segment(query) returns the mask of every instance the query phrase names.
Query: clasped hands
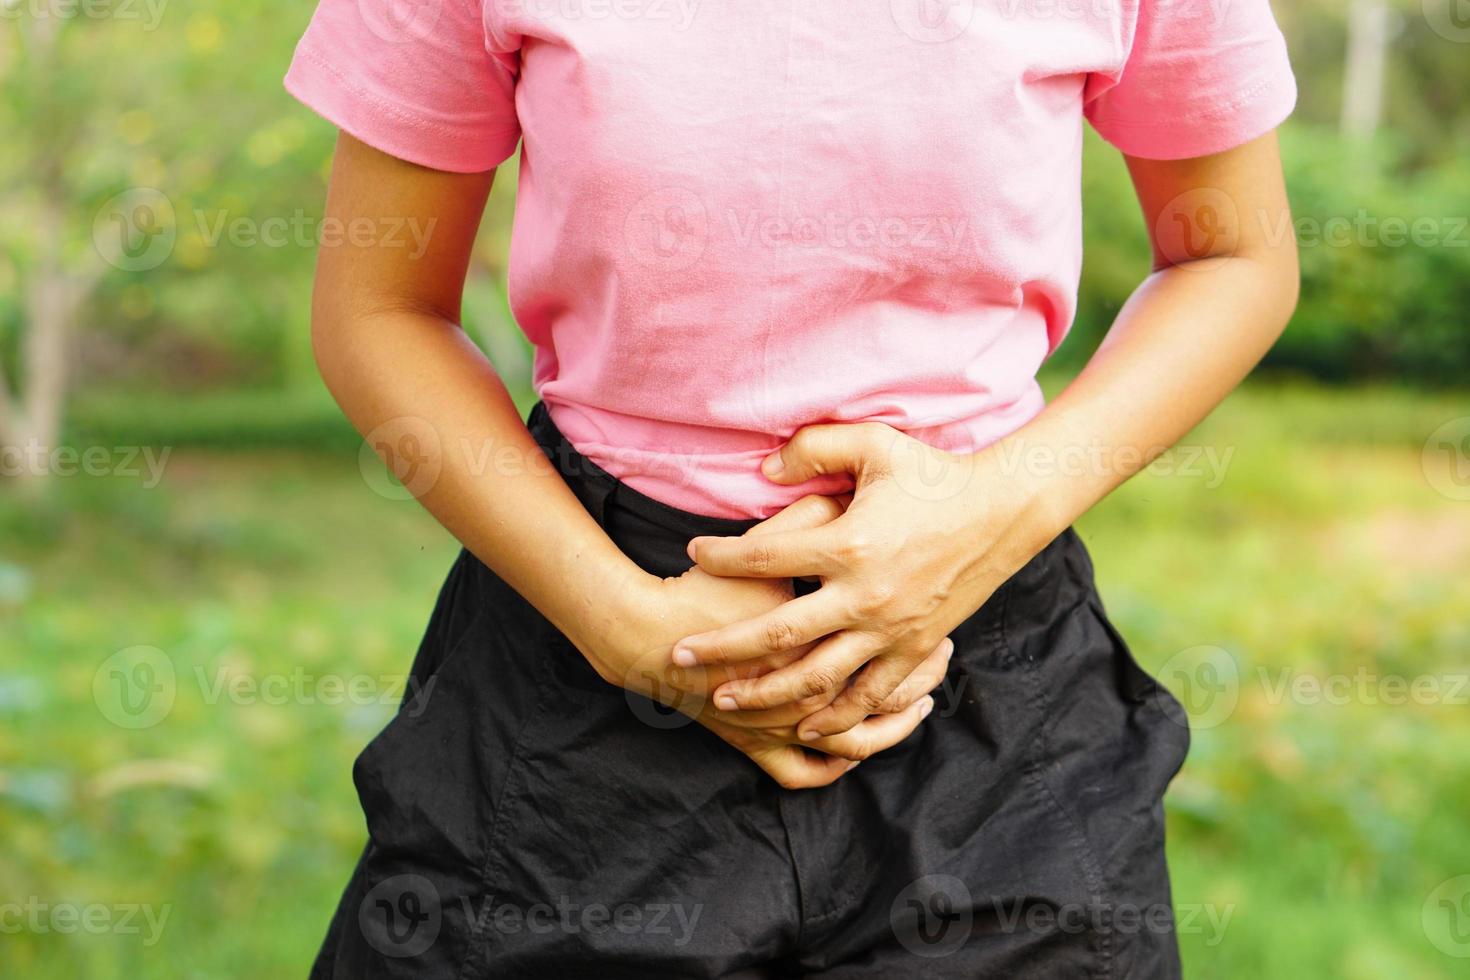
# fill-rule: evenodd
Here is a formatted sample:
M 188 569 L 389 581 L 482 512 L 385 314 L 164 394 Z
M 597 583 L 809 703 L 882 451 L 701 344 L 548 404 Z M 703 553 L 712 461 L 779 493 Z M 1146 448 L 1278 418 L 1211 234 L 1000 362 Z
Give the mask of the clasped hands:
M 695 537 L 688 546 L 695 567 L 680 577 L 646 581 L 636 594 L 635 647 L 588 658 L 605 679 L 677 707 L 745 754 L 786 788 L 805 788 L 830 784 L 860 761 L 905 739 L 928 715 L 954 649 L 948 635 L 1053 536 L 1037 494 L 1026 480 L 1008 478 L 999 453 L 950 454 L 877 422 L 807 426 L 762 464 L 763 474 L 775 483 L 797 485 L 819 476 L 846 473 L 853 479 L 850 497 L 805 496 L 741 537 Z M 796 578 L 815 578 L 820 588 L 796 597 L 791 584 Z

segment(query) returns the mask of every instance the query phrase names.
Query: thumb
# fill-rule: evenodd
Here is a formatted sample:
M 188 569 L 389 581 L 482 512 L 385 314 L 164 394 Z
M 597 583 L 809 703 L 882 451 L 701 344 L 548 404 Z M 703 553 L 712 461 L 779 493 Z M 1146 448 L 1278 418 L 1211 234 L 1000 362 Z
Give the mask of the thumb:
M 841 473 L 851 474 L 855 477 L 883 466 L 896 431 L 882 423 L 816 424 L 799 429 L 787 443 L 762 462 L 762 473 L 775 483 L 790 484 L 801 483 L 818 476 Z

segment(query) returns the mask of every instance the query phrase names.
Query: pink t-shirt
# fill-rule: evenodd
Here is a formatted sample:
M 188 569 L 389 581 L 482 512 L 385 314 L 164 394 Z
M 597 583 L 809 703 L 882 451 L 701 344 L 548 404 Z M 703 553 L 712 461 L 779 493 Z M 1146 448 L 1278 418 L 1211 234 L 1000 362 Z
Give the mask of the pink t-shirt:
M 878 420 L 949 451 L 973 451 L 1017 429 L 1044 405 L 1034 375 L 1072 323 L 1081 262 L 1080 176 L 1083 117 L 1124 153 L 1165 160 L 1222 152 L 1274 129 L 1292 110 L 1297 90 L 1268 0 L 425 0 L 322 0 L 285 79 L 289 91 L 341 128 L 385 152 L 438 170 L 490 170 L 522 147 L 508 286 L 515 319 L 536 347 L 534 385 L 575 448 L 637 490 L 682 509 L 723 517 L 765 516 L 828 482 L 781 488 L 760 475 L 760 460 L 805 424 Z

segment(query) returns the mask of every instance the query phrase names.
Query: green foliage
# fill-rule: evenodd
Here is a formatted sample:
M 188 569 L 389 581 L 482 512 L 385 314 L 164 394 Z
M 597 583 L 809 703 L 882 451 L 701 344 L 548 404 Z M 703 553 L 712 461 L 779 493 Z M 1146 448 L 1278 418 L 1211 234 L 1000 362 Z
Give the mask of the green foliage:
M 156 946 L 140 935 L 24 931 L 3 937 L 7 977 L 188 978 L 302 975 L 365 835 L 350 778 L 351 760 L 386 720 L 455 545 L 415 504 L 376 496 L 351 454 L 177 450 L 156 489 L 123 478 L 57 479 L 54 497 L 38 504 L 0 495 L 0 876 L 8 902 L 147 903 L 171 909 Z M 1463 965 L 1427 942 L 1419 913 L 1434 886 L 1470 868 L 1463 816 L 1470 808 L 1470 718 L 1463 704 L 1310 703 L 1272 695 L 1282 671 L 1317 677 L 1365 671 L 1414 677 L 1463 674 L 1470 600 L 1470 534 L 1461 503 L 1432 493 L 1419 466 L 1423 434 L 1464 411 L 1455 398 L 1384 389 L 1335 393 L 1304 385 L 1246 388 L 1186 441 L 1228 461 L 1222 480 L 1183 471 L 1142 475 L 1082 521 L 1109 610 L 1144 666 L 1172 683 L 1176 653 L 1203 644 L 1229 651 L 1240 669 L 1239 705 L 1220 724 L 1196 727 L 1191 757 L 1168 797 L 1176 903 L 1230 912 L 1222 934 L 1195 918 L 1181 939 L 1193 979 L 1279 976 L 1452 980 Z M 121 729 L 99 707 L 93 684 L 104 659 L 134 644 L 158 648 L 177 674 L 173 710 L 149 728 Z M 280 702 L 210 693 L 220 678 L 291 677 L 300 672 L 308 695 Z M 335 702 L 310 696 L 324 677 L 368 677 L 378 698 Z
M 1388 138 L 1366 148 L 1348 145 L 1335 132 L 1299 123 L 1283 129 L 1282 148 L 1302 266 L 1302 298 L 1290 328 L 1265 361 L 1266 367 L 1336 381 L 1397 378 L 1421 384 L 1461 385 L 1470 374 L 1470 159 L 1462 154 L 1436 166 L 1417 169 L 1405 163 L 1406 150 Z M 1095 138 L 1089 140 L 1084 188 L 1086 255 L 1076 328 L 1058 356 L 1058 364 L 1074 366 L 1086 358 L 1149 266 L 1148 242 L 1125 171 L 1116 154 Z M 1281 225 L 1267 225 L 1267 234 L 1283 234 Z

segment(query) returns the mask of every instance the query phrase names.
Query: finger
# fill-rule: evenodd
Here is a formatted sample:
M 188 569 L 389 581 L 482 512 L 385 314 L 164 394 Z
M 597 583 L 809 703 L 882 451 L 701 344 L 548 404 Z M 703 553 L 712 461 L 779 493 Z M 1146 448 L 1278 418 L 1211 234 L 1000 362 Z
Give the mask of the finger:
M 888 715 L 876 715 L 840 734 L 819 739 L 810 743 L 810 747 L 852 761 L 862 761 L 897 744 L 909 736 L 932 710 L 934 699 L 926 696 L 899 713 Z
M 836 521 L 819 527 L 791 530 L 774 530 L 737 537 L 695 537 L 688 544 L 688 556 L 708 573 L 728 577 L 793 577 L 830 574 L 839 567 L 835 557 L 841 542 L 841 534 L 832 530 Z
M 773 749 L 755 752 L 749 757 L 782 787 L 789 790 L 808 789 L 829 785 L 856 766 L 857 762 L 833 755 L 805 751 L 802 747 L 788 745 Z
M 884 702 L 914 669 L 912 662 L 896 654 L 886 654 L 872 659 L 828 707 L 816 712 L 798 726 L 799 736 L 805 741 L 813 741 L 815 736 L 832 736 L 848 731 L 868 717 L 878 712 Z
M 808 699 L 768 709 L 727 711 L 716 708 L 709 709 L 715 718 L 722 723 L 737 727 L 761 730 L 794 727 L 806 718 L 830 704 L 840 691 L 834 690 Z
M 844 631 L 818 644 L 809 654 L 798 661 L 757 678 L 735 680 L 719 686 L 713 693 L 713 702 L 719 710 L 754 709 L 768 709 L 841 690 L 849 677 L 874 655 L 867 638 L 852 631 Z
M 766 457 L 761 468 L 764 475 L 773 482 L 790 485 L 804 482 L 818 476 L 837 473 L 857 475 L 886 466 L 887 455 L 897 431 L 880 423 L 849 423 L 806 426 L 798 431 L 776 452 Z
M 809 494 L 790 504 L 774 515 L 747 531 L 746 535 L 783 531 L 801 530 L 819 527 L 842 515 L 845 507 L 837 498 L 818 494 Z
M 878 712 L 884 714 L 893 714 L 901 711 L 931 692 L 944 681 L 954 649 L 953 641 L 947 636 L 922 663 L 885 699 Z
M 848 625 L 845 611 L 829 590 L 824 588 L 792 599 L 755 617 L 726 625 L 715 630 L 686 637 L 675 644 L 672 653 L 673 664 L 681 667 L 712 666 L 739 663 L 784 652 L 815 641 Z

